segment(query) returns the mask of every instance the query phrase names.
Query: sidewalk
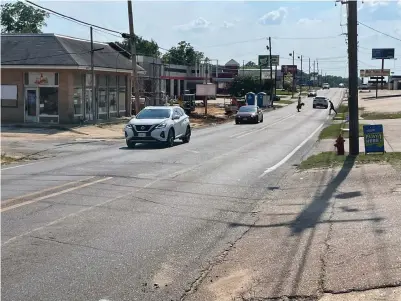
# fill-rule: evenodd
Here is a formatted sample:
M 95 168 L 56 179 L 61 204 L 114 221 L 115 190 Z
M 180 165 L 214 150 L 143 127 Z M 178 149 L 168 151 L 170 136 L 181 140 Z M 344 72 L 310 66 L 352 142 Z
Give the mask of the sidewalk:
M 258 208 L 249 213 L 257 212 L 256 222 L 232 225 L 230 227 L 243 227 L 245 233 L 222 258 L 215 263 L 206 274 L 201 284 L 187 300 L 194 301 L 269 300 L 293 300 L 343 300 L 374 301 L 379 293 L 381 300 L 399 300 L 401 291 L 390 288 L 401 284 L 401 230 L 399 217 L 401 213 L 401 174 L 389 165 L 366 165 L 356 168 L 342 168 L 288 173 L 288 177 L 280 182 L 275 190 L 268 193 Z M 369 290 L 386 287 L 378 293 Z M 345 292 L 356 292 L 350 295 Z

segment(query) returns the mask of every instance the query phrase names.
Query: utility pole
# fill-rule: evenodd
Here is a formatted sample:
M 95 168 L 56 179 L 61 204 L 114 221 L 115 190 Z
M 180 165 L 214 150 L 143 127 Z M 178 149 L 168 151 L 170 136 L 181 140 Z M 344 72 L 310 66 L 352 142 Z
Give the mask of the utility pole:
M 311 71 L 311 66 L 310 57 L 308 61 L 309 61 L 309 70 L 308 74 L 309 82 L 309 90 L 311 88 L 310 84 L 311 80 L 311 75 L 310 77 Z
M 272 63 L 272 59 L 271 42 L 271 37 L 269 37 L 269 56 L 270 78 L 271 82 L 270 87 L 270 99 L 272 102 L 273 98 L 273 76 Z
M 348 61 L 349 69 L 349 103 L 348 101 L 349 109 L 349 131 L 350 135 L 349 142 L 350 155 L 355 156 L 359 154 L 359 130 L 358 97 L 358 63 L 357 26 L 357 1 L 348 1 L 348 21 L 347 19 L 348 27 L 348 51 L 349 63 Z
M 314 78 L 313 76 L 314 80 L 313 78 L 313 84 L 315 88 L 315 81 L 316 73 L 315 69 L 316 65 L 316 61 L 314 59 L 313 66 L 313 74 Z
M 260 91 L 258 92 L 262 92 L 262 63 L 260 62 L 260 58 L 259 61 L 259 77 L 260 77 L 259 81 L 260 87 Z
M 383 68 L 384 70 L 384 59 L 382 59 L 381 70 L 382 75 L 384 72 Z M 381 90 L 383 90 L 384 79 L 384 75 L 383 78 L 381 80 Z M 401 6 L 400 2 L 399 3 Z
M 89 120 L 91 115 L 92 115 L 92 120 L 96 122 L 96 100 L 95 81 L 94 62 L 94 54 L 93 35 L 93 29 L 91 25 L 90 30 L 91 50 L 91 97 L 91 101 L 89 105 Z
M 320 86 L 319 75 L 319 68 L 318 59 L 316 59 L 317 65 L 317 82 L 318 88 Z
M 301 63 L 301 67 L 300 82 L 300 95 L 302 91 L 303 72 L 303 57 L 302 55 L 299 57 L 297 58 L 300 58 Z
M 297 69 L 296 67 L 294 71 L 293 69 L 293 75 L 292 73 L 293 77 L 292 90 L 292 97 L 294 97 L 295 82 L 295 78 L 297 73 Z M 295 62 L 295 55 L 294 51 L 288 55 L 292 56 L 293 62 L 293 68 L 294 70 Z
M 134 91 L 135 97 L 135 114 L 139 114 L 139 104 L 140 100 L 139 91 L 139 84 L 137 71 L 136 48 L 136 44 L 134 30 L 133 17 L 132 6 L 132 2 L 133 1 L 129 0 L 127 1 L 128 7 L 129 28 L 130 34 L 131 51 L 132 69 L 132 87 Z M 132 104 L 131 97 L 130 97 L 127 108 L 128 108 L 127 116 L 131 116 L 132 112 Z M 129 94 L 132 95 L 132 92 Z
M 207 116 L 207 111 L 208 103 L 207 105 L 208 96 L 205 95 L 204 98 L 204 107 L 205 105 L 204 115 Z M 205 67 L 206 67 L 205 64 L 207 64 L 207 62 L 205 59 L 204 63 L 204 69 L 203 67 L 204 73 L 204 83 L 206 86 L 207 82 L 207 75 Z

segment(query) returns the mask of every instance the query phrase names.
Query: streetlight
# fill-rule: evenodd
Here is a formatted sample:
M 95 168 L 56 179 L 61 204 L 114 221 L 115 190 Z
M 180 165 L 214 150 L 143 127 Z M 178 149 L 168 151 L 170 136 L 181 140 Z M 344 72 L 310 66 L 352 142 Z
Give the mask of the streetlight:
M 294 97 L 295 81 L 296 70 L 295 69 L 295 73 L 293 69 L 293 78 L 292 93 L 292 97 Z M 291 56 L 293 60 L 293 68 L 295 64 L 295 54 L 293 50 L 292 53 L 289 53 L 289 56 Z
M 298 56 L 298 60 L 299 58 L 301 62 L 301 74 L 300 78 L 301 76 L 300 81 L 300 95 L 302 91 L 303 74 L 303 69 L 302 64 L 303 60 L 303 56 L 301 55 L 302 56 Z

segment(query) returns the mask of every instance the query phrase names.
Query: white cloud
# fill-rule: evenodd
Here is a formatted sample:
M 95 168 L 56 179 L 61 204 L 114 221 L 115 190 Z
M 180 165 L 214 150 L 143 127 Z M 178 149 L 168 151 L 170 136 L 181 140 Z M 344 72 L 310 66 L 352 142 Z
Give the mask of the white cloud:
M 202 31 L 210 29 L 210 24 L 212 23 L 208 21 L 202 17 L 198 17 L 198 18 L 188 23 L 176 26 L 175 25 L 175 29 L 182 31 Z
M 385 6 L 389 4 L 389 0 L 365 0 L 364 3 L 365 3 L 372 7 L 381 6 Z
M 286 7 L 281 7 L 277 10 L 275 10 L 271 11 L 264 15 L 259 19 L 259 23 L 263 25 L 276 25 L 281 24 L 286 17 L 288 13 L 288 11 Z
M 229 28 L 234 27 L 234 24 L 226 21 L 223 22 L 223 27 L 228 29 Z
M 313 19 L 304 18 L 300 19 L 297 23 L 301 25 L 305 25 L 318 24 L 322 22 L 322 20 L 317 19 Z

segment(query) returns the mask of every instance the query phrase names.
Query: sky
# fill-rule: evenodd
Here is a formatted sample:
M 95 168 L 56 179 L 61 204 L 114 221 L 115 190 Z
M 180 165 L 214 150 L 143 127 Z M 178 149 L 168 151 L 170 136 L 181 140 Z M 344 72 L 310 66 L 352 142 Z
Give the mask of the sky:
M 312 72 L 314 61 L 318 61 L 318 66 L 322 73 L 347 77 L 347 71 L 346 18 L 347 6 L 333 1 L 219 1 L 133 1 L 133 8 L 135 33 L 143 38 L 155 40 L 161 48 L 168 49 L 181 41 L 187 41 L 206 56 L 223 64 L 232 58 L 240 63 L 251 61 L 257 62 L 258 55 L 268 54 L 266 47 L 271 36 L 272 54 L 280 56 L 280 64 L 292 64 L 292 58 L 289 54 L 295 52 L 295 63 L 300 69 L 301 65 L 299 57 L 303 57 L 302 64 L 303 70 L 309 71 L 309 58 Z M 358 2 L 358 21 L 384 33 L 382 34 L 360 25 L 358 27 L 358 39 L 359 43 L 358 62 L 359 69 L 370 69 L 381 68 L 381 62 L 371 58 L 371 48 L 395 48 L 395 55 L 399 60 L 385 60 L 385 67 L 397 74 L 401 74 L 401 1 L 365 0 Z M 127 1 L 37 1 L 37 4 L 75 18 L 120 32 L 128 32 Z M 51 14 L 43 31 L 86 39 L 90 38 L 89 28 Z M 119 41 L 118 35 L 95 30 L 94 35 L 95 41 Z M 384 34 L 396 37 L 391 38 Z

